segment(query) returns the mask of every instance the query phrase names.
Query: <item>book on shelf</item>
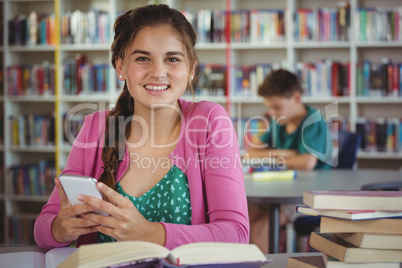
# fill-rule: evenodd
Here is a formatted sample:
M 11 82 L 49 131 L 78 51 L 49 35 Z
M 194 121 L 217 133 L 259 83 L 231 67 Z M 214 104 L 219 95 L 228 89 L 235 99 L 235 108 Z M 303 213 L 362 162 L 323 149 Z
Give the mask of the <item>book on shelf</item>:
M 304 191 L 303 196 L 303 203 L 314 209 L 323 209 L 358 210 L 372 210 L 395 211 L 401 211 L 402 205 L 402 191 L 371 191 L 349 190 L 320 190 L 316 191 Z
M 364 42 L 399 41 L 402 39 L 401 18 L 402 11 L 402 7 L 366 7 L 362 8 L 357 8 L 355 12 L 355 18 L 354 22 L 355 32 L 355 36 L 356 40 Z
M 402 219 L 379 219 L 363 220 L 355 221 L 340 219 L 326 217 L 322 217 L 320 224 L 320 233 L 352 233 L 357 232 L 393 234 L 402 234 Z
M 43 160 L 39 160 L 36 165 L 18 165 L 10 166 L 8 171 L 8 175 L 11 180 L 10 190 L 12 195 L 39 196 L 46 196 L 50 195 L 54 188 L 54 179 L 56 175 L 55 164 L 53 161 Z
M 39 64 L 12 65 L 7 68 L 8 85 L 7 92 L 9 96 L 30 96 L 34 95 L 43 96 L 50 96 L 54 95 L 55 91 L 55 64 L 51 62 L 45 61 L 43 63 Z
M 55 33 L 54 29 L 55 25 L 55 18 L 54 14 L 38 14 L 33 11 L 28 15 L 20 14 L 15 15 L 12 19 L 8 21 L 8 26 L 9 32 L 8 37 L 9 41 L 9 45 L 55 45 Z
M 247 117 L 236 117 L 232 118 L 233 125 L 237 135 L 239 144 L 239 148 L 242 150 L 247 150 L 254 147 L 260 143 L 260 138 L 267 130 L 269 126 L 269 119 L 262 116 L 246 118 Z M 268 154 L 267 156 L 269 159 L 270 157 Z
M 319 255 L 306 256 L 302 256 L 288 257 L 287 262 L 287 268 L 345 268 L 343 267 L 350 268 L 380 268 L 378 267 L 385 268 L 400 268 L 399 263 L 395 262 L 371 263 L 348 263 L 342 262 L 330 257 L 323 253 L 323 256 Z
M 361 220 L 381 218 L 393 218 L 398 217 L 402 218 L 402 211 L 387 211 L 365 210 L 338 210 L 318 209 L 314 209 L 310 207 L 306 206 L 297 206 L 296 211 L 303 214 L 315 216 L 320 216 L 336 218 L 342 219 L 353 220 Z
M 402 78 L 401 74 L 402 70 L 402 63 L 398 62 L 393 62 L 388 58 L 382 58 L 380 62 L 373 62 L 367 59 L 356 64 L 356 92 L 357 96 L 372 97 L 379 97 L 383 96 L 396 97 L 402 97 Z
M 335 233 L 335 235 L 352 244 L 356 246 L 356 247 L 365 248 L 387 249 L 391 249 L 402 250 L 402 234 L 390 234 L 372 233 L 368 233 L 359 232 L 355 233 Z M 401 223 L 402 225 L 402 220 Z
M 108 42 L 110 34 L 108 24 L 109 26 L 109 12 L 95 9 L 92 9 L 87 12 L 76 10 L 72 12 L 70 11 L 64 13 L 61 17 L 61 36 L 60 36 L 62 44 L 104 44 Z
M 311 97 L 329 97 L 350 96 L 350 62 L 343 63 L 327 59 L 324 60 L 319 60 L 315 62 L 298 62 L 296 65 L 296 74 L 298 77 L 304 91 L 302 96 Z
M 121 242 L 115 242 L 86 245 L 80 247 L 64 261 L 58 266 L 59 268 L 82 267 L 104 267 L 108 266 L 125 267 L 135 267 L 136 264 L 145 266 L 146 265 L 159 265 L 163 267 L 182 266 L 188 267 L 208 265 L 218 266 L 221 265 L 227 265 L 236 267 L 236 264 L 243 265 L 249 267 L 259 267 L 265 264 L 269 261 L 259 249 L 256 245 L 250 244 L 225 243 L 213 242 L 202 242 L 183 245 L 171 250 L 159 245 L 153 243 L 140 241 L 123 241 Z
M 348 263 L 369 263 L 392 262 L 402 262 L 402 250 L 384 249 L 373 249 L 361 248 L 357 247 L 338 237 L 332 233 L 316 233 L 312 232 L 310 239 L 310 245 L 317 250 L 322 252 L 340 261 Z
M 394 153 L 402 151 L 402 137 L 400 133 L 402 126 L 402 119 L 395 117 L 390 118 L 358 118 L 356 121 L 356 132 L 359 133 L 362 138 L 360 146 L 361 150 L 367 152 L 383 152 Z

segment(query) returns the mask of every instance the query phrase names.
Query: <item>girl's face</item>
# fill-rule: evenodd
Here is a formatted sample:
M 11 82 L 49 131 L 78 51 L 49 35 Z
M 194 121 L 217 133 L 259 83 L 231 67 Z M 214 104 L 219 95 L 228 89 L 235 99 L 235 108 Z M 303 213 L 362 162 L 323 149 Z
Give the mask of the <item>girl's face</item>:
M 129 48 L 125 60 L 118 59 L 116 63 L 116 70 L 122 81 L 126 81 L 129 92 L 134 99 L 134 104 L 136 109 L 142 107 L 150 109 L 153 104 L 160 104 L 164 105 L 169 104 L 177 106 L 177 101 L 182 95 L 186 89 L 190 76 L 190 66 L 185 48 L 182 42 L 180 41 L 176 32 L 172 30 L 170 26 L 164 25 L 155 27 L 146 27 L 138 32 L 132 44 Z

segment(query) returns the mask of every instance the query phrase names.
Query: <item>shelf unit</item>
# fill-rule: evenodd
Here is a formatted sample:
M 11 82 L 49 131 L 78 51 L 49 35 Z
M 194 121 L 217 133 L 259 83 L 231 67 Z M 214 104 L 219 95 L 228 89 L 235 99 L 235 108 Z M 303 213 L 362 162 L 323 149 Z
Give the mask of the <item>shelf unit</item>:
M 115 86 L 115 75 L 111 71 L 109 77 L 111 86 L 104 95 L 64 95 L 63 90 L 63 62 L 78 53 L 85 54 L 88 62 L 111 64 L 109 50 L 112 37 L 112 22 L 118 13 L 153 1 L 135 0 L 18 0 L 0 0 L 0 8 L 3 15 L 3 45 L 0 49 L 0 53 L 4 71 L 12 64 L 40 63 L 45 59 L 55 62 L 55 96 L 7 96 L 8 81 L 4 78 L 3 87 L 3 95 L 0 99 L 0 105 L 4 112 L 4 125 L 5 144 L 0 146 L 1 158 L 4 168 L 5 192 L 0 194 L 0 214 L 5 216 L 4 227 L 4 245 L 13 244 L 9 235 L 11 228 L 9 220 L 12 215 L 27 214 L 31 211 L 38 213 L 48 196 L 29 196 L 13 195 L 10 190 L 12 185 L 7 170 L 11 165 L 35 163 L 39 157 L 55 161 L 58 174 L 64 166 L 71 146 L 63 142 L 63 115 L 69 111 L 79 116 L 101 109 L 108 109 L 117 99 L 120 90 Z M 351 95 L 344 97 L 304 97 L 303 101 L 325 112 L 325 106 L 337 101 L 339 115 L 349 117 L 352 132 L 355 128 L 357 118 L 367 116 L 400 116 L 402 109 L 402 98 L 372 98 L 356 97 L 356 63 L 366 58 L 378 62 L 384 56 L 391 56 L 395 62 L 402 62 L 402 41 L 365 43 L 354 40 L 353 27 L 350 42 L 295 42 L 293 36 L 294 24 L 291 15 L 297 8 L 311 8 L 317 5 L 321 7 L 336 7 L 337 3 L 332 1 L 302 0 L 271 1 L 261 0 L 207 0 L 203 1 L 189 0 L 164 0 L 167 4 L 180 10 L 190 9 L 195 10 L 207 9 L 230 10 L 255 9 L 286 9 L 286 41 L 277 43 L 197 43 L 196 47 L 201 62 L 215 64 L 232 64 L 249 65 L 257 63 L 279 64 L 293 71 L 297 62 L 313 62 L 319 59 L 328 58 L 351 63 Z M 61 28 L 60 18 L 67 11 L 88 11 L 94 8 L 106 11 L 109 16 L 110 35 L 109 42 L 102 44 L 63 44 L 59 33 Z M 9 115 L 32 112 L 55 112 L 55 144 L 51 146 L 19 147 L 11 146 L 10 127 L 7 122 Z M 56 28 L 56 41 L 55 45 L 13 46 L 8 44 L 8 21 L 17 14 L 27 14 L 33 10 L 55 14 Z M 256 96 L 244 97 L 232 96 L 229 89 L 227 96 L 185 96 L 186 99 L 196 101 L 205 100 L 217 102 L 225 107 L 232 117 L 247 117 L 264 114 L 263 100 Z M 392 167 L 400 167 L 401 153 L 367 153 L 361 152 L 358 156 L 360 165 Z M 381 6 L 399 6 L 398 0 L 349 0 L 352 12 L 358 7 Z M 351 11 L 351 26 L 355 18 Z M 228 88 L 232 86 L 229 78 Z

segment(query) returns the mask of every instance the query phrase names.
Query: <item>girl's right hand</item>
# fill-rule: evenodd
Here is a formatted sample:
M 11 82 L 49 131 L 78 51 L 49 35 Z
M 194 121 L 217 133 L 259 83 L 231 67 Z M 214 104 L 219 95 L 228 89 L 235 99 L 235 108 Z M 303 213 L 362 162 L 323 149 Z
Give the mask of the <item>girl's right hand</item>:
M 58 192 L 60 199 L 60 209 L 58 215 L 54 221 L 52 225 L 52 235 L 55 240 L 60 243 L 64 243 L 69 242 L 75 240 L 80 236 L 86 234 L 96 232 L 95 228 L 98 224 L 94 222 L 83 218 L 79 215 L 86 213 L 95 211 L 96 209 L 86 204 L 80 204 L 72 206 L 69 201 L 60 182 L 59 178 L 55 178 L 55 182 Z

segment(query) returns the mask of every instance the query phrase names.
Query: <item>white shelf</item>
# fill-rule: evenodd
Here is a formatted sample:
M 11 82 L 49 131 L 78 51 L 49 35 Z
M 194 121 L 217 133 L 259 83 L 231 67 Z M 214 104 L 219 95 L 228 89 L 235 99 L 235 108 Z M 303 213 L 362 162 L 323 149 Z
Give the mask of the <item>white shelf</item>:
M 42 196 L 24 195 L 13 195 L 9 196 L 9 197 L 11 201 L 12 201 L 37 202 L 47 202 L 49 198 L 49 196 Z
M 293 44 L 294 48 L 326 48 L 324 49 L 331 48 L 350 48 L 351 44 L 350 42 L 296 42 L 294 43 Z
M 226 103 L 227 101 L 227 97 L 225 96 L 194 96 L 194 99 L 193 96 L 189 96 L 185 95 L 187 96 L 182 96 L 181 98 L 185 99 L 185 100 L 197 102 L 202 101 L 208 101 L 220 103 Z
M 21 153 L 25 152 L 38 153 L 55 153 L 56 151 L 56 150 L 55 146 L 10 146 L 9 148 L 10 152 L 16 152 Z
M 8 2 L 12 3 L 27 2 L 52 2 L 55 0 L 8 0 Z M 6 1 L 4 0 L 0 1 L 2 2 Z
M 332 97 L 303 97 L 302 100 L 303 102 L 308 103 L 332 103 L 336 101 L 340 103 L 350 103 L 351 101 L 351 97 L 347 96 L 334 97 L 334 96 Z
M 402 159 L 402 153 L 398 153 L 382 152 L 364 152 L 360 151 L 357 156 L 359 160 L 360 159 Z
M 56 50 L 56 47 L 53 45 L 28 45 L 22 46 L 11 45 L 8 49 L 9 52 L 52 52 Z
M 66 145 L 63 145 L 61 148 L 61 152 L 64 153 L 70 153 L 70 152 L 72 148 L 71 144 L 70 146 Z
M 383 104 L 394 103 L 398 104 L 401 103 L 402 105 L 402 97 L 356 97 L 356 103 L 366 104 L 364 103 L 371 104 Z
M 8 96 L 7 99 L 12 102 L 55 102 L 55 96 L 42 96 L 28 95 L 26 96 Z
M 83 95 L 64 95 L 60 96 L 60 101 L 65 102 L 99 102 L 106 101 L 106 102 L 110 101 L 110 96 L 107 92 L 107 94 L 103 94 Z
M 110 44 L 61 44 L 60 46 L 60 50 L 63 51 L 79 51 L 77 52 L 84 51 L 88 52 L 93 51 L 106 51 L 110 50 Z
M 247 104 L 251 104 L 255 103 L 262 104 L 264 103 L 263 98 L 258 96 L 233 96 L 235 97 L 231 97 L 231 102 L 234 103 Z
M 402 46 L 402 41 L 393 41 L 381 42 L 375 41 L 377 42 L 356 42 L 356 47 L 361 48 L 366 48 L 364 47 L 371 48 L 382 48 L 380 47 L 387 48 L 393 48 L 393 47 L 397 48 L 401 48 Z
M 195 49 L 196 48 L 198 50 L 225 50 L 227 48 L 227 44 L 225 43 L 196 43 Z
M 335 101 L 337 101 L 340 103 L 350 103 L 352 99 L 348 96 L 343 96 L 341 97 L 303 97 L 302 100 L 305 103 L 315 103 L 319 104 L 321 103 L 326 104 L 331 103 Z M 235 103 L 242 103 L 246 104 L 253 103 L 263 104 L 263 98 L 258 96 L 236 96 L 231 98 L 231 101 Z
M 280 43 L 231 43 L 230 45 L 232 49 L 239 49 L 237 50 L 248 49 L 286 49 L 287 44 L 284 42 Z

